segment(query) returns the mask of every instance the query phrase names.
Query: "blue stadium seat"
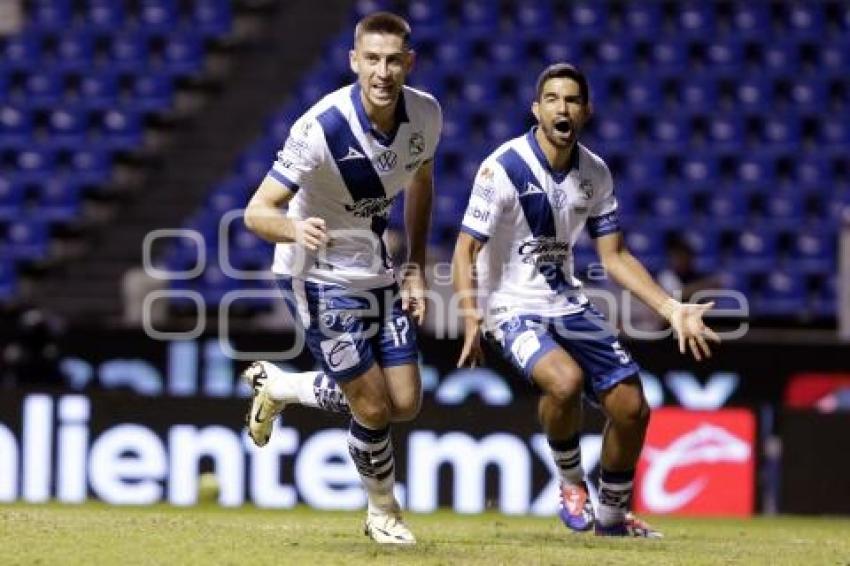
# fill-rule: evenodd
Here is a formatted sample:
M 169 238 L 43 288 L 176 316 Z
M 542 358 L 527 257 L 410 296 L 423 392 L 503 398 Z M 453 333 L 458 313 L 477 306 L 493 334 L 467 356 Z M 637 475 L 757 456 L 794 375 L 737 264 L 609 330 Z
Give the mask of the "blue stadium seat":
M 665 158 L 664 154 L 657 152 L 644 152 L 640 159 L 634 158 L 628 160 L 625 167 L 625 177 L 632 186 L 642 186 L 655 187 L 663 183 L 666 175 Z
M 660 231 L 651 227 L 644 229 L 636 228 L 631 228 L 625 233 L 625 237 L 629 250 L 639 258 L 650 271 L 655 272 L 664 264 L 664 250 L 662 236 Z
M 834 147 L 840 151 L 850 149 L 850 117 L 846 114 L 840 119 L 836 119 L 832 117 L 825 117 L 820 120 L 818 131 L 818 141 L 822 144 L 826 144 L 827 146 Z
M 548 33 L 551 29 L 555 14 L 550 0 L 517 0 L 515 7 L 515 11 L 512 19 L 517 29 L 526 34 L 542 35 Z
M 835 177 L 831 161 L 827 156 L 819 154 L 806 154 L 801 156 L 795 152 L 792 156 L 792 160 L 795 166 L 795 179 L 799 187 L 812 187 L 820 189 L 832 186 L 835 181 Z
M 13 261 L 9 258 L 2 258 L 0 261 L 0 302 L 13 299 L 17 296 L 18 290 L 17 270 Z
M 461 4 L 461 24 L 463 29 L 472 32 L 496 32 L 499 22 L 499 10 L 494 9 L 490 2 L 483 0 L 467 0 Z
M 147 32 L 151 33 L 168 33 L 174 30 L 179 20 L 179 12 L 176 0 L 140 0 L 137 13 L 136 23 Z
M 68 0 L 31 0 L 28 21 L 28 27 L 35 30 L 53 32 L 62 31 L 68 28 L 72 21 L 72 15 L 71 2 Z
M 825 18 L 823 11 L 823 4 L 816 2 L 794 2 L 784 5 L 785 11 L 783 21 L 785 29 L 796 37 L 801 38 L 818 39 L 826 33 Z
M 792 233 L 790 255 L 796 266 L 804 271 L 829 272 L 837 262 L 837 236 L 833 230 L 825 228 L 804 229 Z
M 46 148 L 34 146 L 25 147 L 16 152 L 14 156 L 14 163 L 17 170 L 13 173 L 17 179 L 23 182 L 36 184 L 45 182 L 52 176 L 55 165 L 56 156 L 54 152 Z
M 829 100 L 827 85 L 823 77 L 811 76 L 804 79 L 798 78 L 787 83 L 780 83 L 780 90 L 784 92 L 790 107 L 798 111 L 819 111 L 827 107 Z
M 578 37 L 592 37 L 604 32 L 608 24 L 608 14 L 606 4 L 601 2 L 596 2 L 584 0 L 580 0 L 567 3 L 568 17 L 568 27 L 570 34 L 574 34 Z M 640 24 L 639 18 L 635 18 L 634 25 L 634 29 L 637 29 Z
M 42 39 L 40 34 L 31 31 L 18 35 L 9 37 L 0 43 L 0 61 L 2 61 L 2 65 L 8 69 L 19 71 L 29 71 L 37 68 L 41 60 L 42 52 Z
M 112 168 L 112 160 L 110 152 L 108 149 L 96 147 L 90 146 L 72 151 L 68 157 L 68 162 L 69 166 L 68 173 L 74 179 L 82 184 L 97 185 L 103 184 L 111 178 Z
M 220 37 L 229 33 L 232 27 L 233 21 L 232 7 L 230 0 L 195 0 L 192 4 L 191 21 L 190 25 L 206 37 Z
M 698 39 L 703 38 L 709 38 L 714 35 L 716 26 L 716 20 L 714 10 L 714 6 L 710 3 L 700 2 L 675 3 L 676 17 L 676 22 L 678 25 L 678 32 L 686 37 Z
M 771 220 L 774 226 L 779 227 L 788 227 L 793 228 L 802 224 L 805 216 L 805 202 L 804 195 L 798 190 L 793 189 L 781 191 L 769 190 L 763 194 L 763 203 L 764 209 L 767 219 Z
M 13 105 L 0 105 L 0 146 L 18 145 L 23 144 L 30 140 L 34 134 L 34 126 L 32 113 L 26 109 Z
M 154 113 L 164 111 L 171 107 L 174 95 L 173 77 L 167 74 L 156 73 L 140 74 L 133 77 L 132 88 L 132 107 L 136 110 L 146 113 Z
M 134 30 L 112 34 L 109 44 L 110 68 L 119 71 L 136 72 L 149 67 L 150 49 L 148 39 L 144 33 Z
M 738 162 L 736 168 L 737 182 L 746 186 L 762 186 L 774 184 L 776 177 L 776 165 L 772 156 L 763 154 L 755 154 L 742 157 Z
M 695 268 L 698 272 L 705 273 L 713 273 L 718 269 L 720 257 L 720 233 L 710 224 L 703 224 L 697 229 L 686 229 L 680 233 L 680 237 L 690 246 L 694 253 L 694 257 Z
M 124 7 L 124 3 L 111 0 L 88 0 L 84 5 L 84 19 L 86 27 L 94 31 L 107 32 L 124 28 L 126 16 Z
M 744 49 L 742 44 L 738 39 L 728 37 L 721 40 L 715 39 L 702 45 L 702 61 L 706 68 L 714 72 L 727 72 L 737 73 L 741 71 L 744 61 Z
M 657 193 L 652 202 L 651 212 L 652 214 L 652 221 L 656 229 L 668 229 L 672 228 L 679 229 L 689 224 L 692 213 L 690 196 L 687 191 L 683 188 L 676 190 L 675 188 L 672 190 L 662 191 Z
M 26 186 L 22 183 L 0 176 L 0 221 L 7 221 L 16 219 L 20 217 L 24 209 L 26 196 Z
M 652 41 L 650 48 L 650 59 L 649 64 L 656 72 L 668 74 L 671 73 L 679 73 L 683 74 L 688 65 L 688 52 L 687 45 L 684 41 L 665 38 Z
M 216 306 L 220 303 L 223 296 L 228 292 L 245 287 L 244 282 L 236 280 L 225 275 L 221 269 L 216 265 L 208 265 L 197 282 L 198 290 L 203 298 L 208 308 Z
M 770 7 L 769 3 L 759 2 L 740 2 L 733 2 L 731 6 L 732 12 L 732 28 L 736 37 L 751 40 L 761 41 L 770 36 L 772 29 L 772 25 Z
M 20 218 L 10 223 L 7 228 L 5 241 L 0 244 L 0 255 L 19 261 L 40 261 L 47 258 L 49 250 L 49 226 L 43 219 L 29 218 Z
M 202 39 L 193 33 L 182 33 L 167 36 L 163 50 L 161 63 L 164 70 L 176 76 L 188 76 L 201 70 L 204 58 L 204 47 Z
M 779 37 L 768 42 L 762 43 L 761 48 L 761 62 L 762 68 L 767 72 L 774 73 L 793 73 L 800 69 L 800 55 L 797 43 L 795 41 L 785 38 Z
M 649 121 L 650 137 L 653 147 L 661 149 L 680 149 L 689 143 L 691 136 L 691 128 L 689 116 L 683 114 L 665 113 L 656 115 Z
M 664 18 L 660 3 L 652 2 L 629 2 L 622 5 L 623 13 L 623 28 L 635 37 L 652 40 L 656 40 L 660 35 L 663 25 Z M 604 17 L 600 17 L 597 32 L 602 30 L 606 24 Z M 593 3 L 590 5 L 605 7 L 604 3 Z
M 62 223 L 72 221 L 81 217 L 82 205 L 82 186 L 78 183 L 68 181 L 57 177 L 50 180 L 40 187 L 36 212 L 43 219 L 53 223 Z
M 746 229 L 737 234 L 734 261 L 739 268 L 752 271 L 764 271 L 772 268 L 777 263 L 777 237 L 774 231 L 763 228 L 759 230 Z
M 738 228 L 745 223 L 748 213 L 748 209 L 747 196 L 745 192 L 732 188 L 732 190 L 714 191 L 710 192 L 707 197 L 708 201 L 709 218 L 712 222 L 721 227 Z
M 593 133 L 607 151 L 617 151 L 632 147 L 633 142 L 635 138 L 635 127 L 633 117 L 627 113 L 620 114 L 610 113 L 595 117 L 593 121 L 588 125 L 589 133 Z
M 491 105 L 499 100 L 499 91 L 497 78 L 492 73 L 479 73 L 481 74 L 469 75 L 464 79 L 461 89 L 461 100 L 474 106 L 481 105 Z
M 27 75 L 24 81 L 23 102 L 32 107 L 51 107 L 57 104 L 62 100 L 65 88 L 63 74 L 57 72 L 44 71 L 40 72 L 34 72 Z
M 792 111 L 787 111 L 780 114 L 774 113 L 767 113 L 762 116 L 761 125 L 761 141 L 773 151 L 789 151 L 799 148 L 801 144 L 802 134 L 802 123 L 799 115 Z
M 131 110 L 110 109 L 101 115 L 98 126 L 99 131 L 102 137 L 98 141 L 102 146 L 115 150 L 131 150 L 140 148 L 144 134 L 142 118 L 140 114 Z
M 503 37 L 487 41 L 488 61 L 499 69 L 506 67 L 513 68 L 525 64 L 527 60 L 526 45 L 524 41 L 509 37 Z
M 735 103 L 745 110 L 751 109 L 760 111 L 769 108 L 773 105 L 774 97 L 774 89 L 772 80 L 767 75 L 750 75 L 745 77 L 735 78 L 734 99 Z
M 635 46 L 633 41 L 627 37 L 620 37 L 618 38 L 604 39 L 595 41 L 594 58 L 596 64 L 607 72 L 620 72 L 625 73 L 633 71 L 635 63 Z
M 55 68 L 65 71 L 74 71 L 84 73 L 89 72 L 94 63 L 95 55 L 95 38 L 93 34 L 84 29 L 64 33 L 58 37 L 53 53 L 52 64 Z
M 108 70 L 102 70 L 96 71 L 92 70 L 80 77 L 77 89 L 78 99 L 79 104 L 83 105 L 91 110 L 103 110 L 117 105 L 119 100 L 118 75 L 114 71 Z
M 824 71 L 831 73 L 845 73 L 847 68 L 850 67 L 850 37 L 846 37 L 839 40 L 822 43 L 818 45 L 819 67 Z
M 47 129 L 50 145 L 57 148 L 63 148 L 68 147 L 72 148 L 84 145 L 88 137 L 89 122 L 88 111 L 79 108 L 69 107 L 64 107 L 50 111 L 47 115 Z
M 471 43 L 467 38 L 461 37 L 456 37 L 449 40 L 444 40 L 438 43 L 435 47 L 435 61 L 444 72 L 450 70 L 463 68 L 467 67 L 472 56 L 472 47 Z
M 685 156 L 679 164 L 679 175 L 688 186 L 716 186 L 720 178 L 720 169 L 718 159 L 714 155 L 703 153 L 694 153 Z
M 687 76 L 683 76 L 676 89 L 676 93 L 679 103 L 686 108 L 703 111 L 716 107 L 719 101 L 719 97 L 717 85 L 714 75 L 700 73 Z
M 738 151 L 743 147 L 746 137 L 744 122 L 742 116 L 736 113 L 727 113 L 723 114 L 713 115 L 708 116 L 707 141 L 710 147 L 718 151 L 733 152 Z
M 792 316 L 799 315 L 806 308 L 807 298 L 803 278 L 781 271 L 771 271 L 765 278 L 761 291 L 756 297 L 755 304 L 758 313 L 763 316 Z
M 572 41 L 568 38 L 560 37 L 556 39 L 547 39 L 543 46 L 543 52 L 546 64 L 550 64 L 558 62 L 571 61 L 578 61 L 581 55 L 581 46 L 576 42 Z M 594 77 L 588 77 L 591 79 Z
M 407 6 L 407 17 L 412 27 L 418 34 L 423 27 L 432 28 L 437 28 L 443 25 L 447 19 L 446 2 L 443 0 L 411 0 Z
M 392 0 L 356 0 L 353 7 L 353 16 L 356 21 L 376 11 L 381 11 L 392 10 L 394 6 Z

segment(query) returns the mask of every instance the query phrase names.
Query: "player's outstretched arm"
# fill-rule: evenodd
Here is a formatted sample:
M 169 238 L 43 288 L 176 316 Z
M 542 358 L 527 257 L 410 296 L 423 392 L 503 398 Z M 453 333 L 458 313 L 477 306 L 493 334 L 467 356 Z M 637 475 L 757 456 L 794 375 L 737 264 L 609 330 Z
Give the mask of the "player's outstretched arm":
M 405 193 L 405 223 L 408 245 L 408 260 L 402 274 L 402 284 L 401 293 L 403 310 L 410 313 L 416 322 L 421 325 L 424 321 L 426 311 L 425 290 L 426 286 L 424 269 L 427 261 L 427 243 L 430 224 L 434 187 L 433 174 L 433 161 L 429 161 L 420 166 Z
M 720 337 L 703 323 L 703 314 L 713 307 L 714 303 L 698 304 L 683 304 L 668 295 L 654 280 L 642 264 L 627 249 L 621 232 L 615 232 L 598 238 L 596 244 L 598 253 L 607 272 L 622 286 L 635 294 L 644 302 L 669 321 L 678 338 L 680 352 L 684 354 L 687 346 L 696 360 L 711 357 L 711 350 L 707 341 L 720 342 Z
M 285 216 L 281 209 L 294 195 L 288 188 L 268 175 L 260 185 L 248 204 L 245 213 L 245 223 L 249 230 L 265 240 L 275 243 L 297 243 L 312 251 L 316 251 L 326 243 L 328 238 L 324 220 L 317 218 L 310 218 L 303 220 L 290 219 Z
M 468 364 L 472 367 L 483 364 L 484 358 L 480 342 L 481 325 L 482 317 L 477 307 L 476 293 L 476 283 L 474 275 L 474 268 L 477 257 L 483 246 L 481 242 L 465 232 L 460 232 L 456 245 L 452 262 L 452 279 L 454 288 L 459 297 L 459 304 L 464 323 L 464 344 L 456 367 L 461 367 Z

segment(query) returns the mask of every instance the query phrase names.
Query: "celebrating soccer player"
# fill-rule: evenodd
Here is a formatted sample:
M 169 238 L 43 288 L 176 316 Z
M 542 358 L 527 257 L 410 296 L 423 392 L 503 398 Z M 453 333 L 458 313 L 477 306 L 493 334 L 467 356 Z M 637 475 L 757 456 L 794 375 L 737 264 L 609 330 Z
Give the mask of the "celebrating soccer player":
M 525 135 L 504 143 L 483 162 L 477 175 L 453 256 L 453 279 L 465 313 L 465 341 L 458 365 L 482 362 L 480 338 L 482 325 L 507 358 L 542 390 L 538 413 L 561 477 L 561 518 L 568 528 L 578 531 L 594 530 L 599 535 L 658 537 L 658 533 L 628 511 L 635 468 L 644 440 L 650 412 L 638 375 L 639 368 L 602 316 L 587 299 L 573 273 L 571 249 L 585 224 L 608 273 L 670 322 L 678 337 L 681 352 L 688 346 L 696 359 L 711 355 L 707 340 L 720 341 L 716 334 L 703 324 L 702 316 L 712 305 L 681 304 L 662 290 L 626 247 L 620 230 L 611 174 L 603 160 L 576 141 L 591 112 L 587 79 L 578 69 L 564 63 L 547 67 L 538 78 L 532 110 L 538 124 Z M 589 498 L 580 459 L 579 436 L 582 392 L 592 401 L 598 402 L 608 417 L 602 450 L 598 508 L 595 512 Z M 487 297 L 482 311 L 477 309 L 476 295 Z
M 268 442 L 274 420 L 287 404 L 298 403 L 330 411 L 351 412 L 348 447 L 368 495 L 366 533 L 379 543 L 414 544 L 415 538 L 402 520 L 394 494 L 394 459 L 389 423 L 413 419 L 420 409 L 421 392 L 415 325 L 424 321 L 424 261 L 433 190 L 432 162 L 443 122 L 438 102 L 430 95 L 403 85 L 413 63 L 409 25 L 400 17 L 382 11 L 363 18 L 357 25 L 349 63 L 357 78 L 356 83 L 328 94 L 296 121 L 276 161 L 250 201 L 244 218 L 249 228 L 263 238 L 277 243 L 273 267 L 292 317 L 303 327 L 308 347 L 323 369 L 319 372 L 286 373 L 270 362 L 255 362 L 242 374 L 255 390 L 247 422 L 251 438 L 260 447 Z M 406 187 L 405 214 L 409 255 L 400 290 L 382 238 L 393 199 Z M 280 210 L 288 202 L 288 212 Z

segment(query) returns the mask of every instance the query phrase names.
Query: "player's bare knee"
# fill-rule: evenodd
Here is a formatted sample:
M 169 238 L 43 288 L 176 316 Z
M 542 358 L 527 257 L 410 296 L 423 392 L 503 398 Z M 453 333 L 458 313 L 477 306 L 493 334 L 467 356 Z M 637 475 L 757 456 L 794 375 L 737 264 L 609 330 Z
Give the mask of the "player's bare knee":
M 561 367 L 558 372 L 558 378 L 547 388 L 546 393 L 556 403 L 563 406 L 570 406 L 580 401 L 582 390 L 582 384 L 583 374 L 579 368 L 567 367 Z
M 415 418 L 419 413 L 421 409 L 421 397 L 412 397 L 397 400 L 393 407 L 392 414 L 392 421 L 399 422 L 409 421 Z
M 626 399 L 622 399 L 616 411 L 612 413 L 611 418 L 616 424 L 644 430 L 648 427 L 651 409 L 642 395 L 635 395 Z
M 372 428 L 382 428 L 388 424 L 390 420 L 391 412 L 388 402 L 384 401 L 373 400 L 358 407 L 353 411 L 358 421 L 365 426 Z

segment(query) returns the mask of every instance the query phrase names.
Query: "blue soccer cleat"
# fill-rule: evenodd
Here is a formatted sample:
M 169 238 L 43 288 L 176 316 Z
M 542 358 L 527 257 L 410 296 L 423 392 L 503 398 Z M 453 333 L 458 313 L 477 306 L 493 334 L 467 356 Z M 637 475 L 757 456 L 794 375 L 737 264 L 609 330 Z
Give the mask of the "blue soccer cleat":
M 573 485 L 561 484 L 561 508 L 559 511 L 559 516 L 564 524 L 570 529 L 577 532 L 584 532 L 589 530 L 595 525 L 594 512 L 591 500 L 590 500 L 586 484 L 583 482 L 579 485 Z
M 632 537 L 649 538 L 663 538 L 663 534 L 653 528 L 645 522 L 638 518 L 632 513 L 627 513 L 623 522 L 608 526 L 603 526 L 597 522 L 595 526 L 595 535 L 600 536 Z

